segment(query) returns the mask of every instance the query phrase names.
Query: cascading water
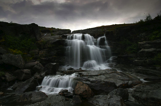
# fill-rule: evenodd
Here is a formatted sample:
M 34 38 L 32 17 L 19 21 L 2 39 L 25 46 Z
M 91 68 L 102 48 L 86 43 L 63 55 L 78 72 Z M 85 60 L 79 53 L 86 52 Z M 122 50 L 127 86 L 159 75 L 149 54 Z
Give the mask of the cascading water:
M 110 47 L 109 47 L 105 36 L 99 37 L 97 40 L 92 36 L 88 34 L 72 34 L 67 36 L 67 41 L 66 39 L 67 45 L 66 49 L 67 55 L 67 65 L 62 68 L 65 70 L 67 70 L 69 68 L 80 69 L 80 68 L 84 70 L 101 70 L 110 68 L 108 66 L 107 60 L 110 58 L 111 55 L 111 52 Z
M 41 89 L 39 90 L 47 94 L 57 94 L 62 90 L 67 90 L 72 93 L 73 92 L 74 80 L 73 80 L 76 76 L 75 72 L 74 74 L 70 75 L 66 75 L 62 76 L 58 75 L 54 76 L 48 76 L 44 77 L 44 78 L 41 85 L 37 87 L 39 88 Z

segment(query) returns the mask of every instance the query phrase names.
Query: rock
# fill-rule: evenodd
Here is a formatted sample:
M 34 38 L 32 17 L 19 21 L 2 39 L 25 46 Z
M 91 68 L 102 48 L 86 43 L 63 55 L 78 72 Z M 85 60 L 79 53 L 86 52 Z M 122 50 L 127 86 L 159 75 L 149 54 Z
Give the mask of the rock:
M 39 61 L 33 61 L 35 62 L 30 62 L 25 64 L 24 68 L 29 69 L 33 68 L 38 62 Z
M 8 73 L 5 73 L 6 80 L 9 82 L 13 81 L 17 78 L 16 77 Z
M 82 101 L 79 95 L 74 95 L 72 100 L 73 100 L 74 105 L 75 104 L 79 104 L 83 102 Z
M 152 48 L 156 48 L 160 49 L 161 47 L 161 40 L 155 40 L 151 41 L 148 41 L 138 42 L 139 46 L 143 49 L 148 49 L 154 47 Z
M 138 52 L 138 56 L 143 58 L 144 57 L 149 57 L 147 58 L 152 57 L 155 55 L 161 52 L 161 49 L 150 48 L 148 49 L 142 49 Z
M 66 98 L 62 96 L 56 95 L 49 95 L 47 99 L 43 101 L 33 104 L 29 105 L 25 105 L 28 106 L 73 106 L 73 103 L 72 105 L 71 100 L 66 100 Z
M 1 47 L 0 48 L 0 55 L 3 54 L 7 53 L 7 51 Z
M 21 80 L 26 80 L 30 78 L 31 78 L 31 70 L 29 69 L 20 69 L 22 70 L 17 70 L 15 73 L 18 79 Z
M 112 69 L 110 70 L 105 70 L 86 72 L 80 72 L 79 75 L 81 76 L 79 80 L 83 81 L 85 83 L 90 85 L 90 83 L 92 83 L 96 81 L 102 82 L 102 85 L 105 81 L 107 84 L 107 81 L 110 85 L 110 83 L 114 83 L 117 87 L 124 88 L 126 88 L 134 86 L 143 82 L 139 81 L 141 80 L 137 78 L 125 73 L 121 72 L 116 72 L 116 70 L 112 70 Z M 113 84 L 111 84 L 114 88 L 115 88 Z
M 145 83 L 136 87 L 134 91 L 132 92 L 132 96 L 140 103 L 143 105 L 148 106 L 161 106 L 161 82 L 155 82 L 157 83 L 151 82 L 153 83 Z
M 129 101 L 127 101 L 125 102 L 126 106 L 144 106 L 137 103 Z
M 17 105 L 21 105 L 34 103 L 42 101 L 46 99 L 47 99 L 48 96 L 44 93 L 42 92 L 25 92 L 27 93 L 19 94 L 11 94 L 7 96 L 6 96 L 1 100 L 3 100 L 2 103 L 3 104 L 6 106 L 6 105 L 9 106 L 13 105 L 13 104 L 17 106 Z
M 119 88 L 117 89 L 116 89 L 109 93 L 108 95 L 112 95 L 110 96 L 114 95 L 122 97 L 123 100 L 128 100 L 128 95 L 129 97 L 128 92 L 128 90 L 120 88 Z
M 69 92 L 67 91 L 69 90 L 63 90 L 59 92 L 59 95 L 64 96 L 70 98 L 74 97 L 73 96 L 73 94 Z
M 77 95 L 79 95 L 84 98 L 89 98 L 93 96 L 93 92 L 92 91 L 89 87 L 88 85 L 84 84 L 84 83 L 79 81 L 78 83 L 77 81 L 77 84 L 74 90 L 74 93 Z
M 49 75 L 56 75 L 57 70 L 58 72 L 59 66 L 57 63 L 50 63 L 48 64 L 44 67 L 44 71 L 47 72 L 44 74 Z
M 115 95 L 111 96 L 105 95 L 98 95 L 94 96 L 91 100 L 90 98 L 89 102 L 96 106 L 126 106 L 124 103 L 124 102 L 121 97 Z
M 41 63 L 37 62 L 31 70 L 32 70 L 32 74 L 36 73 L 37 72 L 42 72 L 44 69 L 44 67 Z
M 117 88 L 118 87 L 114 84 L 116 83 L 104 81 L 94 80 L 96 81 L 90 81 L 90 83 L 88 83 L 88 85 L 92 90 L 94 93 L 95 94 L 100 94 L 104 93 L 107 94 L 113 90 Z
M 23 82 L 19 83 L 15 85 L 12 85 L 15 87 L 12 89 L 15 89 L 15 93 L 21 93 L 29 91 L 32 91 L 36 89 L 37 88 L 35 87 L 39 85 L 37 79 L 33 77 Z
M 3 63 L 15 66 L 19 68 L 23 68 L 24 66 L 24 61 L 21 55 L 7 54 L 6 54 L 2 55 L 2 57 Z
M 2 92 L 0 92 L 0 96 L 1 96 L 5 93 Z

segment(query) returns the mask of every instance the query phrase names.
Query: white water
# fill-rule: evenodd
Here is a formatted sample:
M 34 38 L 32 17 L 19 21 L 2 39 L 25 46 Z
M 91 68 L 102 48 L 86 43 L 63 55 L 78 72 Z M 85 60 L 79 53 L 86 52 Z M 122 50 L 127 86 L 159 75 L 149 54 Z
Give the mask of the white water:
M 66 75 L 62 76 L 58 75 L 54 76 L 48 76 L 44 77 L 44 78 L 41 85 L 37 87 L 42 89 L 39 90 L 47 94 L 57 94 L 62 90 L 67 90 L 72 93 L 73 92 L 73 88 L 74 82 L 73 80 L 76 76 L 75 72 L 74 74 L 70 75 Z
M 99 37 L 97 40 L 92 36 L 88 34 L 72 34 L 67 36 L 67 41 L 66 39 L 67 45 L 66 49 L 67 55 L 67 59 L 66 57 L 67 62 L 66 63 L 67 65 L 62 68 L 66 70 L 69 68 L 80 69 L 80 68 L 84 70 L 99 70 L 106 69 L 110 68 L 108 66 L 107 60 L 111 57 L 111 51 L 105 36 Z

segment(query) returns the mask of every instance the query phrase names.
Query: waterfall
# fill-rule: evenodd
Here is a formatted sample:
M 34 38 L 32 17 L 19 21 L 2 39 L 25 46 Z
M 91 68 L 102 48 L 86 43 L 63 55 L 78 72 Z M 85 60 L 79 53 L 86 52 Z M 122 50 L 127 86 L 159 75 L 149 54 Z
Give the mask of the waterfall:
M 101 70 L 109 68 L 108 65 L 107 61 L 111 56 L 111 51 L 107 41 L 105 35 L 101 37 L 100 36 L 97 40 L 92 36 L 88 34 L 83 34 L 77 33 L 79 34 L 72 34 L 67 36 L 66 44 L 67 42 L 66 53 L 67 57 L 66 58 L 66 63 L 67 65 L 62 68 L 65 70 L 67 70 L 69 68 L 80 69 L 80 68 L 84 70 Z
M 54 76 L 45 76 L 43 80 L 41 85 L 37 87 L 41 89 L 39 90 L 47 94 L 57 94 L 62 90 L 67 90 L 72 93 L 73 92 L 74 80 L 73 80 L 76 76 L 75 72 L 74 74 L 70 75 L 66 75 L 62 76 L 58 75 Z

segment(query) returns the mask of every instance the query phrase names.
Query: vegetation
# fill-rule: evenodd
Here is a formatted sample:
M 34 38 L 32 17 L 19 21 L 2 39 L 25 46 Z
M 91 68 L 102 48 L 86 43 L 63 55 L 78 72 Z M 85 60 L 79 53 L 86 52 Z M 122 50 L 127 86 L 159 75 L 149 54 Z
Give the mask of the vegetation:
M 18 37 L 16 36 L 7 35 L 3 37 L 4 41 L 3 39 L 5 47 L 7 47 L 8 48 L 10 52 L 17 54 L 23 54 L 24 53 L 25 54 L 31 50 L 36 49 L 37 48 L 36 44 L 35 44 L 33 39 L 25 37 L 25 36 Z

